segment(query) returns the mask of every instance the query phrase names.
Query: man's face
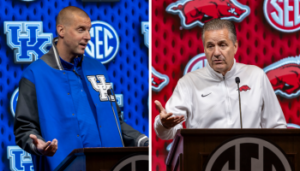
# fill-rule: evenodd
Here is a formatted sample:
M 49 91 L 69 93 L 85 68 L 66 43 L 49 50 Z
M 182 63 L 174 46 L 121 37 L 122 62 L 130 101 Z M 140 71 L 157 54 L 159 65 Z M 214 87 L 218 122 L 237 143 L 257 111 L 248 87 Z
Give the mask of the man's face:
M 65 26 L 65 31 L 63 36 L 65 47 L 68 49 L 64 49 L 71 54 L 77 55 L 81 55 L 84 54 L 85 49 L 89 40 L 91 39 L 89 31 L 91 27 L 91 22 L 90 18 L 86 17 L 84 17 L 74 14 L 74 17 L 73 15 L 72 20 L 69 25 Z
M 227 71 L 230 71 L 233 65 L 234 61 L 234 55 L 236 54 L 238 47 L 238 43 L 233 44 L 233 42 L 230 38 L 228 29 L 224 28 L 226 29 L 207 31 L 204 34 L 204 51 L 209 64 L 211 68 L 217 72 L 221 73 L 225 75 Z

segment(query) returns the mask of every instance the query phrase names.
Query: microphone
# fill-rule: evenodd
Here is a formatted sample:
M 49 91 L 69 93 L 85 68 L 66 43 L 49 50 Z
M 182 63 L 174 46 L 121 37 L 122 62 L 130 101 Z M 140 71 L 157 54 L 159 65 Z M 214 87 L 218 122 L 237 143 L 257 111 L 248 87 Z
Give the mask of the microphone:
M 107 94 L 108 99 L 110 102 L 112 109 L 115 119 L 115 120 L 118 130 L 122 143 L 123 147 L 125 147 L 122 136 L 119 126 L 118 122 L 117 121 L 116 115 L 114 110 L 113 105 L 111 101 L 111 100 L 114 100 L 112 99 L 110 98 L 112 95 L 111 89 L 108 89 L 107 92 L 108 96 Z M 114 101 L 115 100 L 116 100 L 115 98 Z
M 240 78 L 238 77 L 236 77 L 235 80 L 236 83 L 238 88 L 239 102 L 240 117 L 240 121 L 241 129 L 243 129 L 242 122 L 242 116 L 241 105 L 240 92 L 239 88 Z

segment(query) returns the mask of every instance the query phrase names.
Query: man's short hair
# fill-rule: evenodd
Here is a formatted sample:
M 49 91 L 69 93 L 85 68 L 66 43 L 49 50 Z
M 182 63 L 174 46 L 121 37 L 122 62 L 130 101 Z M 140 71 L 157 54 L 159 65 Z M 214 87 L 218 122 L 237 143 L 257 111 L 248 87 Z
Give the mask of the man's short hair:
M 71 16 L 75 14 L 80 16 L 89 18 L 88 14 L 86 12 L 79 8 L 74 6 L 70 6 L 63 8 L 59 13 L 56 19 L 56 26 L 60 24 L 64 25 L 68 25 L 71 21 L 70 20 Z
M 230 21 L 228 20 L 214 19 L 204 24 L 202 34 L 202 40 L 204 44 L 204 35 L 205 31 L 221 30 L 222 29 L 226 28 L 229 32 L 229 36 L 233 43 L 235 43 L 237 40 L 235 25 Z

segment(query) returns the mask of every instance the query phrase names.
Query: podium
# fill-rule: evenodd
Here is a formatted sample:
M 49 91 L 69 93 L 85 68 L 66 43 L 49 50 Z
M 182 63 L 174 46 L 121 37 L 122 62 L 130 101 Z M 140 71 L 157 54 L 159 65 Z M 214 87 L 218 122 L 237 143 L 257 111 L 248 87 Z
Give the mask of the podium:
M 166 161 L 167 171 L 209 171 L 214 170 L 250 171 L 254 170 L 258 171 L 279 170 L 290 170 L 290 169 L 282 169 L 289 165 L 292 171 L 300 171 L 300 129 L 182 129 L 177 131 L 173 144 Z
M 60 164 L 54 171 L 72 171 L 76 170 L 81 171 L 115 171 L 120 170 L 124 171 L 139 170 L 143 170 L 148 171 L 148 147 L 126 147 L 122 148 L 88 148 L 76 149 L 71 152 Z

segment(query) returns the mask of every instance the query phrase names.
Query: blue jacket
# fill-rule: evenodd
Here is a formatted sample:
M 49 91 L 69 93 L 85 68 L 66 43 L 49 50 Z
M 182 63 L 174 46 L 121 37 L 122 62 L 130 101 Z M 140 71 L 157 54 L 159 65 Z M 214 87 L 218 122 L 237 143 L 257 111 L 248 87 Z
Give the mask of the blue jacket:
M 61 65 L 57 51 L 54 43 L 49 52 L 40 59 L 33 63 L 24 71 L 19 87 L 19 95 L 16 113 L 14 131 L 15 129 L 16 142 L 20 147 L 32 154 L 34 166 L 36 170 L 54 170 L 63 160 L 70 153 L 75 149 L 83 147 L 80 137 L 78 136 L 80 131 L 78 121 L 74 113 L 76 113 L 74 104 L 71 95 L 71 91 L 67 75 Z M 84 74 L 83 83 L 88 89 L 90 102 L 96 111 L 95 118 L 98 127 L 99 135 L 101 142 L 101 147 L 123 147 L 121 135 L 124 137 L 125 145 L 134 146 L 139 146 L 144 144 L 147 139 L 144 135 L 133 129 L 121 120 L 121 125 L 117 111 L 116 103 L 112 103 L 117 116 L 113 114 L 110 101 L 99 98 L 101 94 L 96 85 L 101 86 L 99 81 L 93 85 L 90 79 L 94 77 L 96 80 L 98 76 L 104 76 L 107 84 L 109 80 L 106 70 L 102 64 L 93 58 L 84 57 L 81 63 L 83 74 Z M 39 139 L 46 141 L 51 141 L 55 138 L 59 141 L 57 153 L 52 157 L 41 156 L 33 144 L 31 139 L 29 138 L 29 134 L 33 134 L 37 135 Z M 131 141 L 127 138 L 131 135 Z

